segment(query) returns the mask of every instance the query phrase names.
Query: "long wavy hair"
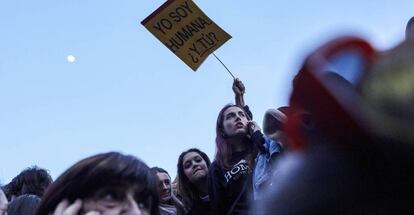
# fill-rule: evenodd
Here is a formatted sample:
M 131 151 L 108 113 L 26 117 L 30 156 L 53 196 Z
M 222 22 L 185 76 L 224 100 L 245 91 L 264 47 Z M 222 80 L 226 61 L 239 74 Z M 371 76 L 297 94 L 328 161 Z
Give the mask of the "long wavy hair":
M 151 173 L 150 169 L 144 162 L 133 156 L 125 155 L 115 152 L 108 153 L 98 154 L 84 159 L 76 163 L 62 174 L 46 191 L 44 195 L 37 211 L 37 215 L 43 215 L 53 213 L 56 207 L 62 200 L 66 199 L 70 202 L 74 202 L 77 199 L 84 199 L 94 197 L 100 189 L 113 189 L 119 192 L 120 195 L 125 195 L 128 189 L 133 189 L 135 200 L 138 203 L 142 203 L 147 206 L 152 215 L 159 215 L 158 205 L 157 178 Z
M 196 148 L 191 148 L 181 153 L 178 160 L 177 166 L 178 188 L 178 192 L 181 197 L 186 209 L 191 209 L 193 206 L 193 202 L 199 198 L 200 194 L 199 190 L 198 190 L 192 182 L 190 182 L 188 178 L 184 172 L 183 162 L 184 160 L 184 156 L 189 153 L 192 152 L 199 154 L 206 163 L 207 167 L 209 168 L 211 164 L 211 162 L 209 158 L 205 153 L 200 150 Z
M 237 105 L 231 104 L 227 104 L 229 105 L 224 106 L 219 113 L 216 124 L 216 140 L 215 138 L 216 146 L 215 162 L 222 168 L 227 169 L 231 168 L 229 161 L 232 157 L 233 152 L 232 151 L 231 145 L 228 140 L 228 137 L 224 130 L 224 124 L 223 126 L 224 117 L 224 113 L 228 108 L 233 107 L 239 107 L 245 114 L 248 119 L 250 119 L 249 118 L 245 110 L 241 107 Z M 252 159 L 253 161 L 252 155 L 254 152 L 253 144 L 247 144 L 248 150 L 250 151 L 249 155 L 247 159 L 250 166 L 252 165 Z M 247 134 L 246 137 L 247 139 Z

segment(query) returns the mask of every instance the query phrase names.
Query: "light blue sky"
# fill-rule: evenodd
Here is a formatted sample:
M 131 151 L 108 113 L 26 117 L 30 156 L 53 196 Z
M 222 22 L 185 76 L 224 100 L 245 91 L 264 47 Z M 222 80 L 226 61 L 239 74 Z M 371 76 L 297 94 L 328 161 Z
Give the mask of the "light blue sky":
M 114 150 L 138 156 L 150 166 L 156 165 L 166 169 L 175 177 L 177 157 L 181 152 L 191 147 L 197 147 L 204 151 L 213 159 L 215 149 L 214 138 L 216 116 L 222 106 L 234 100 L 231 89 L 232 79 L 214 57 L 210 56 L 195 73 L 166 48 L 139 23 L 165 1 L 159 0 L 0 0 L 0 183 L 7 183 L 24 168 L 35 165 L 48 169 L 54 178 L 79 159 L 101 152 Z M 259 1 L 211 0 L 206 1 L 196 0 L 196 4 L 213 20 L 234 37 L 215 52 L 235 75 L 243 81 L 246 87 L 245 100 L 250 106 L 256 120 L 261 124 L 264 112 L 269 108 L 287 104 L 291 80 L 305 55 L 314 47 L 329 38 L 346 33 L 362 36 L 381 49 L 391 47 L 403 39 L 406 21 L 414 14 L 414 1 L 404 0 L 375 0 L 320 1 L 278 0 Z M 72 53 L 77 60 L 70 64 L 65 58 Z

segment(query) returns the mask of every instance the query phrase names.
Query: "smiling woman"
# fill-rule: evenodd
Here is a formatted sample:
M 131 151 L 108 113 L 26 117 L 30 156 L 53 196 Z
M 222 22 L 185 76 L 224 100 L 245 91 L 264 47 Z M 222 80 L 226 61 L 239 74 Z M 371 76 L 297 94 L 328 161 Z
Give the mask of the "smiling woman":
M 182 199 L 188 213 L 189 214 L 196 214 L 201 215 L 206 214 L 210 214 L 211 209 L 210 206 L 210 202 L 208 194 L 208 186 L 207 182 L 208 174 L 208 169 L 211 163 L 210 160 L 206 154 L 200 150 L 195 148 L 192 148 L 184 152 L 183 151 L 179 157 L 177 165 L 178 187 L 178 194 Z

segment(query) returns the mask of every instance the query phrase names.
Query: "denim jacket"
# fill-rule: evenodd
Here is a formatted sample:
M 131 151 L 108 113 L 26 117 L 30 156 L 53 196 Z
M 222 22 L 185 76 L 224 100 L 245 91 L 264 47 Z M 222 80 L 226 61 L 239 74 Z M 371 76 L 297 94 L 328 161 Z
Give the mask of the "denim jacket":
M 263 187 L 267 186 L 269 184 L 274 172 L 272 164 L 272 157 L 278 156 L 284 151 L 280 143 L 270 139 L 264 135 L 263 136 L 264 142 L 260 148 L 258 154 L 256 158 L 256 165 L 254 169 L 253 176 L 253 188 L 254 200 L 261 199 L 261 192 L 263 191 Z

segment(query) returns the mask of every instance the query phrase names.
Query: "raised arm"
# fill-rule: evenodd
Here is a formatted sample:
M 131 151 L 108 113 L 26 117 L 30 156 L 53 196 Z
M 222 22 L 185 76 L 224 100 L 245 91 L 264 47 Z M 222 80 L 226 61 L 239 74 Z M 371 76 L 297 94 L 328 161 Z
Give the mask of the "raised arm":
M 244 84 L 238 78 L 234 79 L 234 80 L 232 88 L 235 95 L 235 101 L 236 105 L 243 107 L 245 106 L 244 98 L 245 88 Z
M 232 88 L 235 95 L 235 104 L 243 108 L 247 114 L 248 115 L 248 119 L 252 121 L 253 117 L 252 113 L 247 105 L 245 104 L 244 99 L 245 87 L 243 83 L 238 78 L 234 79 L 234 80 Z

